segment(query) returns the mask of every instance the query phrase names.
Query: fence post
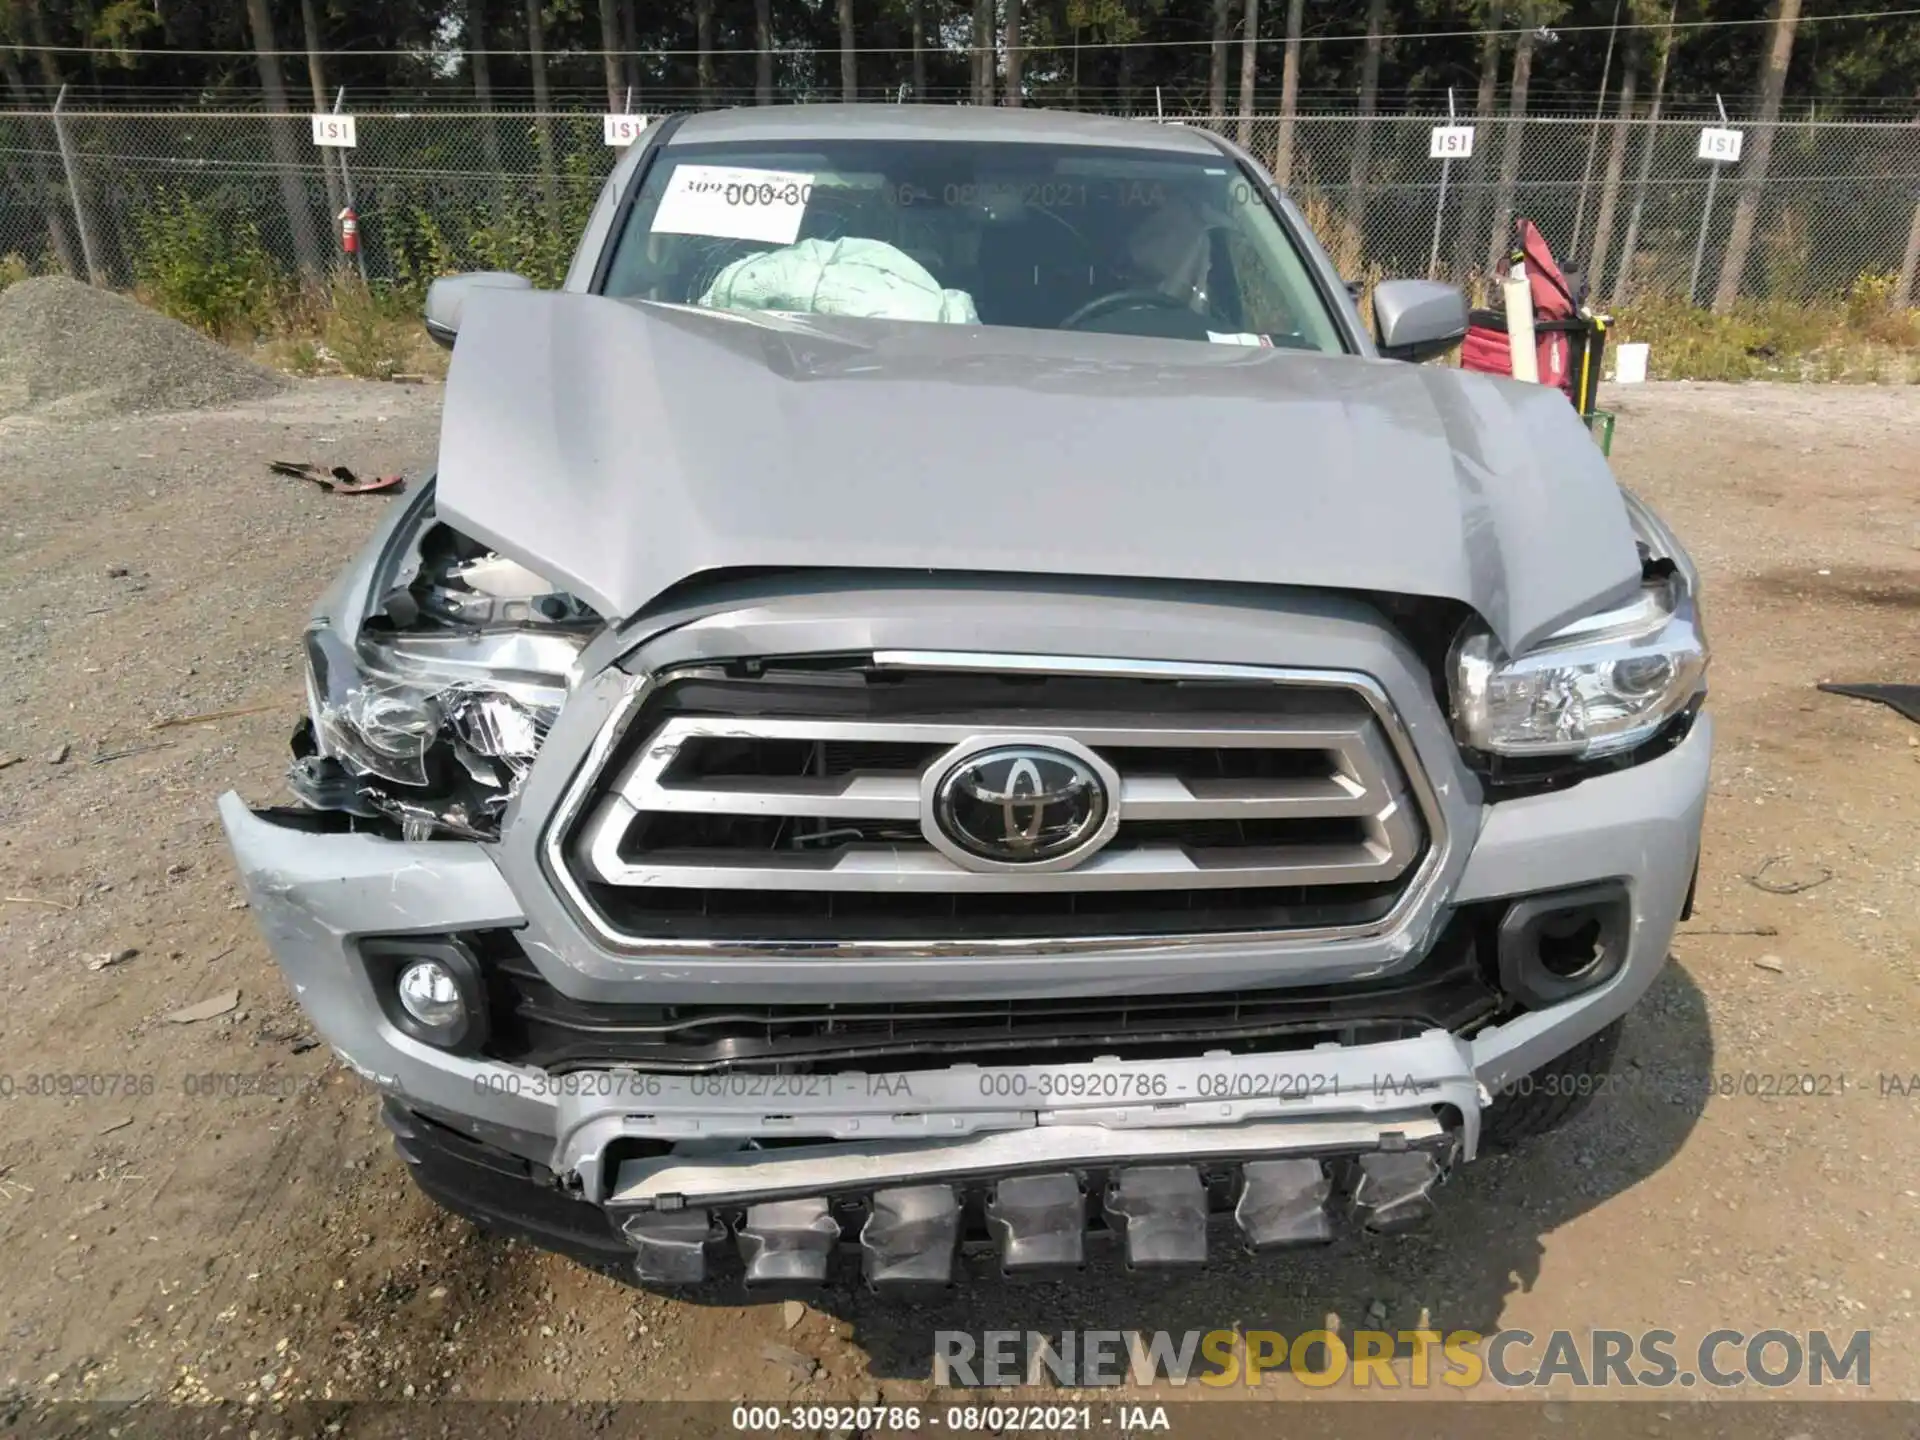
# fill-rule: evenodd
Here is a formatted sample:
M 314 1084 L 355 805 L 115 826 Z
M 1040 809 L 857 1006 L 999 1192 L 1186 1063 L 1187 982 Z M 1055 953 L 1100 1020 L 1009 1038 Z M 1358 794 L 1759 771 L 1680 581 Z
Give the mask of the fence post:
M 351 179 L 346 160 L 345 147 L 336 152 L 347 208 L 357 211 Z M 367 282 L 367 272 L 365 256 L 366 238 L 363 232 L 354 253 L 360 278 L 364 286 Z M 333 110 L 335 114 L 341 113 L 344 105 L 345 86 L 340 86 L 337 91 Z
M 1436 278 L 1438 255 L 1442 234 L 1444 209 L 1447 196 L 1451 162 L 1450 157 L 1445 157 L 1443 162 L 1434 219 L 1427 276 L 1430 280 Z M 1457 121 L 1453 86 L 1448 88 L 1448 112 L 1450 125 Z
M 1702 264 L 1719 175 L 1722 167 L 1721 162 L 1717 159 L 1710 161 L 1711 169 L 1696 244 L 1693 255 L 1687 293 L 1689 305 L 1696 304 L 1697 283 Z M 1727 120 L 1724 104 L 1716 93 L 1716 100 L 1723 126 Z
M 1892 306 L 1897 309 L 1913 306 L 1920 301 L 1915 289 L 1916 274 L 1920 271 L 1920 188 L 1916 188 L 1915 206 L 1906 246 L 1892 297 Z M 1920 135 L 1920 119 L 1916 119 L 1916 133 Z
M 97 250 L 90 218 L 84 201 L 82 187 L 71 143 L 64 123 L 63 108 L 68 86 L 62 82 L 52 112 L 53 126 L 79 234 L 83 258 L 90 284 L 98 286 L 102 283 L 97 260 Z

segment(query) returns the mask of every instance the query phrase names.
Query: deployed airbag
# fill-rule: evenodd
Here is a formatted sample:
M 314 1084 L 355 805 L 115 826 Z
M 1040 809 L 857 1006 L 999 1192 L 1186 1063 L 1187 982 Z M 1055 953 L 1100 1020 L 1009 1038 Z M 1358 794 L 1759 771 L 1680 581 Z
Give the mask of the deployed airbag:
M 972 298 L 964 291 L 943 289 L 928 270 L 903 251 L 883 241 L 860 237 L 833 240 L 811 239 L 742 258 L 721 270 L 698 303 L 705 307 L 730 310 L 766 310 L 894 320 L 980 324 Z

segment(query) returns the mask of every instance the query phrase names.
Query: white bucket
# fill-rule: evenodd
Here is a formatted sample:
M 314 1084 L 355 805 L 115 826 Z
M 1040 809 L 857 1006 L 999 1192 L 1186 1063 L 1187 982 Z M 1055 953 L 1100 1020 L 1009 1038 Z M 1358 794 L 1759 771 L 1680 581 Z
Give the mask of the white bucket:
M 1647 342 L 1623 343 L 1616 348 L 1616 382 L 1622 384 L 1637 384 L 1647 381 L 1648 361 L 1650 346 Z

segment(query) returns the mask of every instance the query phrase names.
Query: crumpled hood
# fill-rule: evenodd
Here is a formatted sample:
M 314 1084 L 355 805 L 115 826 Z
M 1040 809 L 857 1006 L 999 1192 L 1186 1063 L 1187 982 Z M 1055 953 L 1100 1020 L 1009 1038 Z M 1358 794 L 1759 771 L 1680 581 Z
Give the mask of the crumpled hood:
M 712 313 L 574 294 L 500 292 L 477 296 L 465 315 L 445 394 L 436 507 L 442 518 L 572 590 L 609 617 L 629 617 L 681 579 L 739 566 L 901 569 L 1231 582 L 1408 593 L 1467 602 L 1515 653 L 1582 613 L 1631 594 L 1641 574 L 1626 507 L 1604 460 L 1559 392 L 1449 369 L 1270 349 L 1016 329 Z

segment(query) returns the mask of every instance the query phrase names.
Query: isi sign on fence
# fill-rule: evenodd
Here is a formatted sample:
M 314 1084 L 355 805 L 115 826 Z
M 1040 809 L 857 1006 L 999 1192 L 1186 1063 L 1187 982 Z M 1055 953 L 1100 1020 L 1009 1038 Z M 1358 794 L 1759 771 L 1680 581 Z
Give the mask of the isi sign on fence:
M 626 147 L 635 141 L 647 126 L 649 117 L 640 114 L 611 113 L 603 115 L 603 140 L 607 146 Z
M 313 145 L 334 148 L 355 148 L 357 144 L 354 115 L 335 113 L 318 113 L 311 115 Z
M 1739 129 L 1708 127 L 1701 130 L 1698 143 L 1697 158 L 1719 164 L 1729 164 L 1738 162 L 1742 153 L 1743 132 Z

